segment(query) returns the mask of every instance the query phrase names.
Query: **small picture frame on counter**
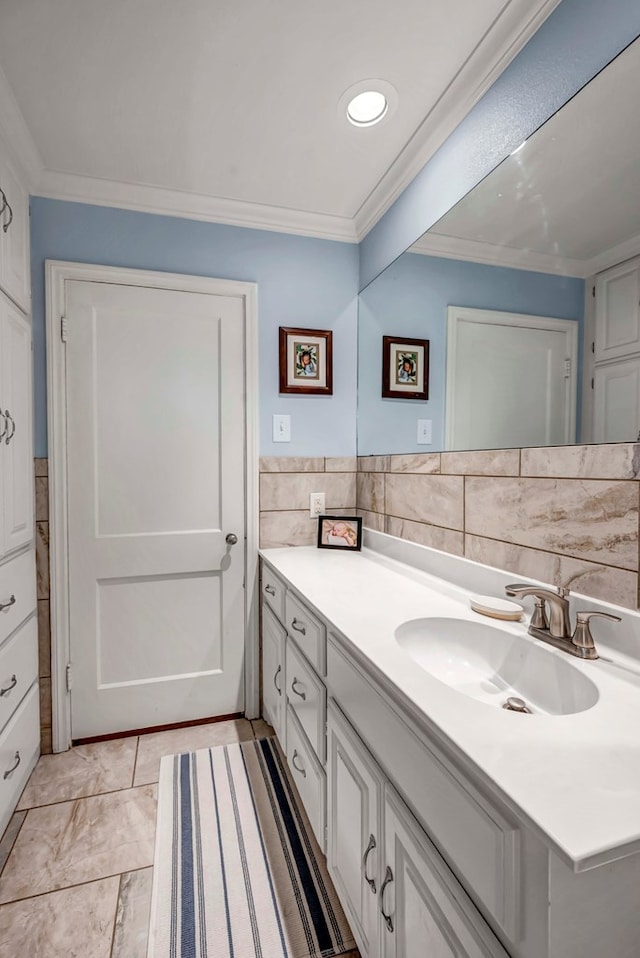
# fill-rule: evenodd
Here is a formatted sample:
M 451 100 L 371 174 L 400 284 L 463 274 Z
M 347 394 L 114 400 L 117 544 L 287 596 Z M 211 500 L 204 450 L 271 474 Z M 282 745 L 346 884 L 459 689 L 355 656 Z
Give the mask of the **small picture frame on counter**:
M 318 534 L 317 547 L 325 549 L 336 549 L 356 551 L 360 551 L 362 544 L 362 517 L 320 515 L 318 519 Z

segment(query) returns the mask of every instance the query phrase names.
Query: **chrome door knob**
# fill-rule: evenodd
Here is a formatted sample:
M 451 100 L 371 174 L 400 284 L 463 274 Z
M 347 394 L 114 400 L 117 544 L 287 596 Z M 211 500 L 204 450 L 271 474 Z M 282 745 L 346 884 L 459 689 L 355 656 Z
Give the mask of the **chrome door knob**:
M 234 545 L 238 543 L 238 539 L 237 535 L 233 533 L 230 533 L 226 535 L 226 540 L 225 538 L 226 543 L 230 545 Z

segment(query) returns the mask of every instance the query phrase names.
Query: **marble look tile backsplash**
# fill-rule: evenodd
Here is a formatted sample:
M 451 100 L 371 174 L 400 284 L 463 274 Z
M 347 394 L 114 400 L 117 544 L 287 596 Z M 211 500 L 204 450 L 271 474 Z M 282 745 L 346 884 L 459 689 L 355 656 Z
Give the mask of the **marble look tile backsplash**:
M 356 457 L 312 458 L 292 457 L 262 457 L 260 461 L 260 547 L 267 548 L 294 545 L 315 545 L 317 534 L 317 520 L 309 518 L 309 497 L 312 492 L 325 492 L 325 512 L 335 514 L 355 514 L 356 504 Z
M 640 483 L 640 443 L 362 457 L 358 458 L 357 509 L 367 527 L 515 573 L 518 577 L 527 576 L 634 609 L 639 605 L 638 587 Z

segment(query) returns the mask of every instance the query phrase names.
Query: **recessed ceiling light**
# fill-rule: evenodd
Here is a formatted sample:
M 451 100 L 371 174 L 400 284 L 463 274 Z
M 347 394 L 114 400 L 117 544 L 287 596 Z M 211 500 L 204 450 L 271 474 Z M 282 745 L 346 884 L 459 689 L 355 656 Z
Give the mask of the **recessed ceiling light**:
M 396 109 L 398 102 L 398 94 L 395 88 L 387 81 L 377 78 L 368 78 L 351 85 L 341 96 L 338 102 L 338 114 L 343 122 L 347 120 L 351 126 L 355 126 L 361 128 L 374 126 L 383 120 L 386 122 Z
M 376 90 L 367 90 L 355 96 L 349 103 L 347 107 L 347 116 L 350 122 L 357 126 L 371 126 L 383 119 L 388 109 L 388 101 L 384 94 Z

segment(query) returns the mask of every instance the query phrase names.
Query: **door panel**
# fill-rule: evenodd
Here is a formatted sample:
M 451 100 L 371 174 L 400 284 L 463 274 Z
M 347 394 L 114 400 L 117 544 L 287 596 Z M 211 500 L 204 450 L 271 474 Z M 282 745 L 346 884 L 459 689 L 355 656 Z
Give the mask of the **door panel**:
M 0 361 L 1 385 L 0 406 L 7 417 L 7 427 L 2 444 L 0 459 L 4 504 L 4 551 L 0 540 L 0 553 L 7 553 L 31 541 L 33 537 L 34 525 L 32 439 L 32 366 L 31 329 L 29 323 L 16 307 L 0 294 Z M 0 430 L 4 431 L 5 422 L 0 422 Z
M 244 320 L 242 300 L 236 298 L 111 284 L 72 281 L 66 284 L 70 623 L 73 676 L 72 733 L 74 738 L 236 712 L 243 710 L 244 614 Z M 224 539 L 229 531 L 238 536 L 238 544 L 230 547 Z

